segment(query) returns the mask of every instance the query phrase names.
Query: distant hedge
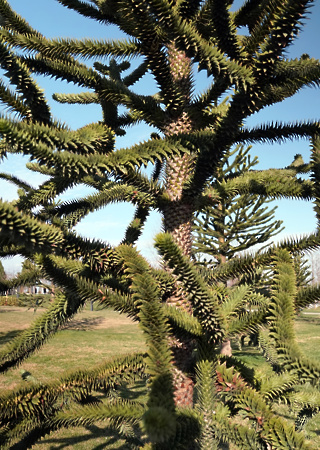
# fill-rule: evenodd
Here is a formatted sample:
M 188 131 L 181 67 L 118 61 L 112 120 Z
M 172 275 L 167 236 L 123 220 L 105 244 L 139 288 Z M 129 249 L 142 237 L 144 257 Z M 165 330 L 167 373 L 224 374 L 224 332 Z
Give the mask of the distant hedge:
M 0 306 L 22 306 L 20 307 L 28 306 L 33 307 L 42 305 L 49 302 L 51 298 L 50 294 L 35 294 L 37 295 L 20 294 L 18 295 L 14 294 L 12 295 L 4 296 L 0 296 Z
M 22 301 L 15 295 L 12 295 L 8 296 L 0 296 L 0 306 L 24 306 L 25 304 L 26 303 Z

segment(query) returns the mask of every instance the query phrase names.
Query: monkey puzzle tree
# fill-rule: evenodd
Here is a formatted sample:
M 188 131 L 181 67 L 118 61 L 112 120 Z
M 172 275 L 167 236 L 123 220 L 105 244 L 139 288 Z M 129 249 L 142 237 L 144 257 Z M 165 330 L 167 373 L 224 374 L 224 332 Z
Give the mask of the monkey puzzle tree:
M 0 292 L 5 292 L 6 290 L 5 285 L 5 281 L 7 277 L 2 263 L 0 260 Z
M 227 151 L 215 169 L 215 173 L 208 183 L 212 192 L 214 192 L 215 204 L 206 206 L 203 211 L 197 212 L 193 227 L 193 254 L 199 263 L 212 269 L 220 264 L 224 264 L 231 258 L 243 251 L 266 242 L 273 236 L 281 231 L 282 221 L 274 221 L 274 213 L 276 208 L 268 209 L 267 204 L 271 201 L 257 193 L 245 192 L 240 194 L 232 189 L 238 178 L 249 176 L 254 167 L 258 164 L 258 157 L 251 159 L 249 147 L 245 149 L 238 144 L 234 149 Z M 221 353 L 231 356 L 232 352 L 230 339 L 226 339 L 222 344 Z M 236 280 L 227 280 L 227 285 L 234 285 Z
M 303 165 L 257 172 L 235 180 L 232 189 L 240 194 L 250 192 L 270 197 L 318 198 L 318 123 L 267 124 L 251 129 L 246 126 L 246 119 L 255 112 L 293 95 L 303 87 L 319 85 L 320 63 L 308 57 L 292 60 L 285 58 L 285 51 L 296 37 L 311 1 L 248 1 L 237 10 L 231 11 L 231 3 L 204 1 L 131 0 L 105 1 L 58 0 L 62 5 L 105 25 L 116 25 L 124 34 L 124 39 L 106 41 L 62 39 L 47 39 L 11 10 L 9 2 L 1 0 L 0 63 L 10 84 L 1 83 L 0 95 L 10 114 L 0 119 L 1 155 L 16 153 L 30 156 L 29 169 L 47 175 L 47 180 L 36 189 L 14 176 L 2 175 L 20 187 L 19 198 L 12 203 L 0 202 L 0 238 L 2 255 L 20 254 L 35 262 L 44 275 L 64 290 L 45 314 L 0 352 L 0 370 L 5 371 L 18 364 L 39 347 L 89 300 L 99 301 L 136 319 L 145 333 L 147 352 L 106 363 L 91 371 L 81 371 L 48 385 L 34 386 L 1 396 L 1 445 L 5 448 L 18 440 L 21 447 L 28 448 L 41 436 L 57 428 L 105 420 L 108 428 L 120 431 L 132 447 L 161 449 L 214 448 L 222 440 L 235 443 L 239 448 L 294 448 L 311 448 L 304 437 L 272 411 L 271 401 L 290 393 L 294 384 L 319 378 L 320 368 L 301 357 L 295 344 L 292 323 L 295 305 L 306 304 L 319 295 L 317 288 L 300 296 L 295 290 L 295 276 L 288 250 L 275 248 L 257 258 L 232 261 L 212 274 L 210 282 L 206 282 L 190 259 L 192 243 L 191 227 L 194 213 L 207 205 L 216 205 L 215 193 L 207 184 L 223 157 L 234 145 L 314 136 L 313 161 L 307 168 Z M 277 372 L 267 381 L 258 380 L 238 362 L 230 358 L 220 358 L 219 347 L 226 334 L 236 334 L 265 322 L 267 315 L 273 341 L 265 345 L 277 354 Z M 55 94 L 54 99 L 63 103 L 100 104 L 103 120 L 73 131 L 52 118 L 49 105 L 33 76 L 39 74 L 70 82 L 84 89 L 80 94 Z M 114 248 L 100 241 L 84 239 L 72 229 L 86 215 L 119 200 L 136 205 L 135 215 L 120 245 Z M 267 263 L 272 263 L 275 276 L 272 301 L 259 297 L 255 312 L 243 312 L 243 306 L 254 293 L 247 287 L 238 289 L 229 303 L 222 300 L 230 294 L 216 283 Z M 162 213 L 165 232 L 156 238 L 155 245 L 163 261 L 163 269 L 154 270 L 133 247 L 152 208 Z M 98 390 L 109 392 L 124 382 L 134 382 L 139 376 L 148 377 L 149 392 L 146 404 L 108 397 L 102 403 L 90 402 L 92 392 Z M 116 149 L 115 138 L 140 120 L 159 130 L 150 139 L 127 148 Z M 59 195 L 75 185 L 90 185 L 96 193 L 71 202 L 58 202 Z M 137 95 L 132 86 L 148 72 L 154 77 L 159 91 L 153 95 Z M 293 251 L 319 246 L 319 238 L 317 234 L 298 242 L 287 242 L 282 246 Z M 194 70 L 206 71 L 210 84 L 200 96 L 194 93 Z M 316 412 L 319 404 L 303 399 L 300 411 Z M 127 75 L 128 58 L 138 57 L 140 65 Z M 153 175 L 143 174 L 141 167 L 154 164 Z M 311 181 L 298 176 L 307 170 L 312 173 Z M 71 400 L 67 409 L 62 399 L 67 393 Z M 245 414 L 249 421 L 239 426 L 239 419 Z M 127 435 L 119 425 L 124 423 L 131 429 Z M 84 64 L 86 58 L 95 59 L 93 66 Z
M 200 254 L 211 260 L 205 260 L 205 264 L 222 264 L 240 252 L 266 242 L 273 236 L 283 230 L 281 227 L 282 221 L 276 220 L 274 214 L 276 207 L 268 208 L 270 200 L 256 193 L 246 192 L 240 194 L 232 189 L 238 177 L 243 178 L 250 175 L 250 171 L 258 164 L 258 157 L 251 159 L 249 146 L 246 150 L 241 145 L 226 153 L 216 168 L 216 176 L 209 183 L 211 190 L 215 192 L 215 205 L 206 206 L 203 211 L 198 212 L 194 223 L 193 232 L 194 236 L 193 247 L 193 252 L 201 264 Z
M 6 279 L 6 274 L 2 263 L 0 260 L 0 275 L 1 279 L 4 279 L 2 280 Z

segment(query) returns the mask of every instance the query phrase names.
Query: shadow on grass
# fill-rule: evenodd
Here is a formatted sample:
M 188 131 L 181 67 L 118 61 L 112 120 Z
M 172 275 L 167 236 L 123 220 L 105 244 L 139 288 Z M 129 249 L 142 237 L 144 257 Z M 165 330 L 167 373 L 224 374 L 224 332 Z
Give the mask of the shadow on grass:
M 128 450 L 133 447 L 128 445 L 118 434 L 106 429 L 93 425 L 82 427 L 91 434 L 57 438 L 47 438 L 40 441 L 39 443 L 46 446 L 47 450 L 61 450 L 67 448 L 79 448 L 84 448 L 94 450 L 108 449 L 121 450 Z M 95 443 L 93 442 L 98 439 L 103 439 L 106 441 L 102 443 Z
M 69 322 L 64 326 L 60 329 L 80 330 L 83 331 L 87 330 L 91 330 L 102 324 L 105 320 L 105 318 L 104 317 L 100 317 L 92 318 L 88 317 L 90 318 L 76 319 L 75 319 Z
M 130 400 L 135 400 L 140 398 L 141 401 L 146 395 L 148 390 L 148 389 L 146 385 L 146 380 L 142 380 L 140 381 L 136 381 L 134 385 L 126 385 L 124 384 L 120 386 L 117 390 L 117 391 L 121 397 Z
M 233 356 L 237 357 L 238 358 L 250 366 L 254 368 L 260 366 L 261 366 L 261 364 L 265 363 L 265 359 L 262 354 L 261 350 L 256 347 L 252 346 L 245 346 L 240 350 L 234 349 L 233 352 Z
M 320 325 L 320 315 L 317 316 L 317 317 L 310 314 L 311 315 L 305 315 L 305 314 L 296 317 L 296 321 L 300 323 L 302 322 L 311 323 L 315 325 Z
M 0 346 L 5 344 L 12 340 L 20 334 L 21 334 L 22 330 L 12 330 L 8 332 L 0 332 Z

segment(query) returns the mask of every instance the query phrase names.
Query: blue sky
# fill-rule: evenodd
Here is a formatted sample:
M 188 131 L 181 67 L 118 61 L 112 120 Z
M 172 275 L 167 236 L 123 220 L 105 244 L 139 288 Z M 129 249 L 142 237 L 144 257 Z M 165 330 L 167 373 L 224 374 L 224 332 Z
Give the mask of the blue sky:
M 85 18 L 62 6 L 55 0 L 9 0 L 9 4 L 35 28 L 47 37 L 63 37 L 116 39 L 122 36 L 115 27 L 107 27 L 96 22 Z M 280 121 L 287 122 L 299 120 L 320 118 L 320 90 L 308 88 L 279 105 L 273 106 L 251 117 L 247 122 L 251 127 L 260 122 Z M 121 239 L 134 211 L 133 207 L 127 205 L 112 205 L 88 217 L 78 225 L 77 230 L 83 236 L 99 238 L 116 245 Z M 303 201 L 282 200 L 278 203 L 277 218 L 283 220 L 286 228 L 282 235 L 299 235 L 314 231 L 316 225 L 311 204 Z M 269 167 L 283 167 L 289 164 L 296 153 L 301 153 L 307 162 L 309 158 L 309 146 L 308 141 L 302 140 L 279 145 L 255 145 L 251 152 L 258 155 L 261 169 Z M 320 33 L 319 29 L 320 19 L 320 2 L 315 1 L 299 38 L 291 48 L 288 57 L 299 57 L 303 52 L 320 59 Z M 60 105 L 52 100 L 50 104 L 54 116 L 74 129 L 101 118 L 99 106 Z M 161 230 L 161 219 L 157 213 L 152 213 L 148 221 L 143 237 L 139 242 L 139 248 L 148 259 L 153 260 L 156 255 L 152 247 L 153 236 Z M 0 164 L 0 172 L 14 173 L 35 186 L 42 180 L 40 176 L 26 171 L 24 166 L 26 161 L 23 157 L 11 157 Z M 128 146 L 148 138 L 150 130 L 144 125 L 129 130 L 126 136 L 117 141 L 117 148 Z M 72 84 L 57 82 L 39 77 L 38 82 L 49 100 L 54 92 L 76 92 Z M 16 191 L 14 187 L 0 180 L 0 197 L 11 202 L 16 196 Z M 135 87 L 137 92 L 154 91 L 155 87 L 152 79 L 149 77 Z M 19 269 L 20 260 L 16 258 L 2 260 L 7 272 L 11 273 Z M 197 86 L 199 90 L 204 89 L 206 82 L 205 76 L 201 74 L 197 76 Z M 66 193 L 65 197 L 70 199 L 83 193 L 78 187 L 75 191 Z

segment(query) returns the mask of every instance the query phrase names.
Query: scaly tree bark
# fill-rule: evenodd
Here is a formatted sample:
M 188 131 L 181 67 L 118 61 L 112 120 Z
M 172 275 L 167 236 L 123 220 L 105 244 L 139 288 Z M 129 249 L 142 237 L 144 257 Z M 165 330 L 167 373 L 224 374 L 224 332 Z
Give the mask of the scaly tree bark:
M 294 307 L 309 303 L 319 296 L 318 290 L 295 292 L 290 252 L 320 247 L 319 233 L 281 245 L 283 253 L 274 248 L 255 258 L 233 259 L 204 278 L 190 259 L 192 218 L 195 212 L 217 202 L 207 184 L 226 153 L 236 144 L 281 141 L 298 137 L 317 139 L 320 127 L 316 120 L 290 124 L 272 123 L 250 128 L 245 123 L 249 116 L 298 92 L 303 86 L 319 86 L 320 63 L 306 55 L 291 61 L 285 53 L 297 34 L 312 1 L 249 1 L 233 12 L 228 3 L 207 1 L 128 0 L 102 1 L 59 0 L 60 4 L 90 19 L 117 26 L 125 35 L 123 41 L 48 39 L 13 12 L 8 1 L 0 0 L 0 64 L 9 83 L 0 83 L 0 97 L 10 113 L 0 118 L 0 156 L 23 154 L 30 157 L 29 169 L 47 175 L 48 180 L 36 188 L 12 175 L 0 175 L 20 188 L 18 198 L 12 203 L 0 201 L 0 237 L 1 255 L 20 254 L 34 261 L 44 275 L 62 289 L 49 310 L 25 332 L 0 352 L 0 369 L 2 373 L 20 363 L 37 349 L 82 307 L 85 301 L 96 301 L 136 318 L 145 334 L 148 352 L 99 366 L 96 370 L 76 373 L 53 384 L 8 393 L 1 397 L 1 447 L 6 448 L 19 442 L 27 449 L 40 437 L 58 428 L 106 420 L 107 426 L 121 434 L 132 447 L 159 449 L 213 448 L 223 441 L 232 442 L 240 448 L 283 448 L 284 442 L 291 448 L 310 448 L 304 437 L 275 414 L 267 403 L 289 394 L 290 389 L 304 380 L 317 380 L 320 372 L 318 365 L 299 356 L 291 329 Z M 280 376 L 272 376 L 269 383 L 257 382 L 232 358 L 220 359 L 219 348 L 227 334 L 237 334 L 265 323 L 267 317 L 272 317 L 272 343 L 266 342 L 266 352 L 275 352 Z M 232 188 L 240 194 L 248 192 L 271 197 L 318 198 L 316 159 L 308 165 L 298 164 L 288 169 L 269 169 L 235 180 Z M 77 94 L 55 94 L 54 99 L 62 103 L 83 104 L 95 103 L 101 106 L 102 120 L 74 131 L 52 119 L 49 103 L 33 77 L 40 74 L 73 83 L 83 90 Z M 81 238 L 73 228 L 88 214 L 120 200 L 135 205 L 137 209 L 120 246 L 112 247 L 104 242 Z M 258 297 L 249 286 L 236 289 L 229 303 L 225 303 L 228 294 L 217 283 L 253 271 L 264 264 L 272 264 L 277 275 L 272 303 L 262 296 Z M 156 270 L 133 248 L 152 209 L 161 211 L 166 232 L 156 237 L 156 245 L 166 270 Z M 84 406 L 96 389 L 109 392 L 124 382 L 147 376 L 149 385 L 146 404 L 107 397 L 102 402 Z M 116 138 L 141 120 L 159 131 L 147 141 L 117 150 Z M 91 186 L 95 193 L 70 202 L 57 201 L 66 190 L 77 185 Z M 149 72 L 159 88 L 156 94 L 137 95 L 133 85 Z M 200 95 L 195 94 L 194 70 L 206 71 L 209 84 Z M 289 320 L 288 333 L 282 333 L 279 311 Z M 140 65 L 128 74 L 128 59 L 138 57 Z M 257 306 L 254 311 L 241 313 L 249 297 Z M 169 347 L 181 342 L 180 362 Z M 155 165 L 152 175 L 145 175 L 140 169 L 149 164 Z M 62 398 L 67 392 L 70 397 L 70 409 L 66 410 Z M 239 427 L 240 414 L 247 414 L 249 423 Z M 289 377 L 281 371 L 285 367 L 290 367 Z M 290 279 L 283 283 L 280 278 L 286 274 Z M 311 179 L 298 175 L 311 172 Z M 85 64 L 86 58 L 93 59 L 93 64 Z M 309 404 L 303 400 L 301 411 Z

